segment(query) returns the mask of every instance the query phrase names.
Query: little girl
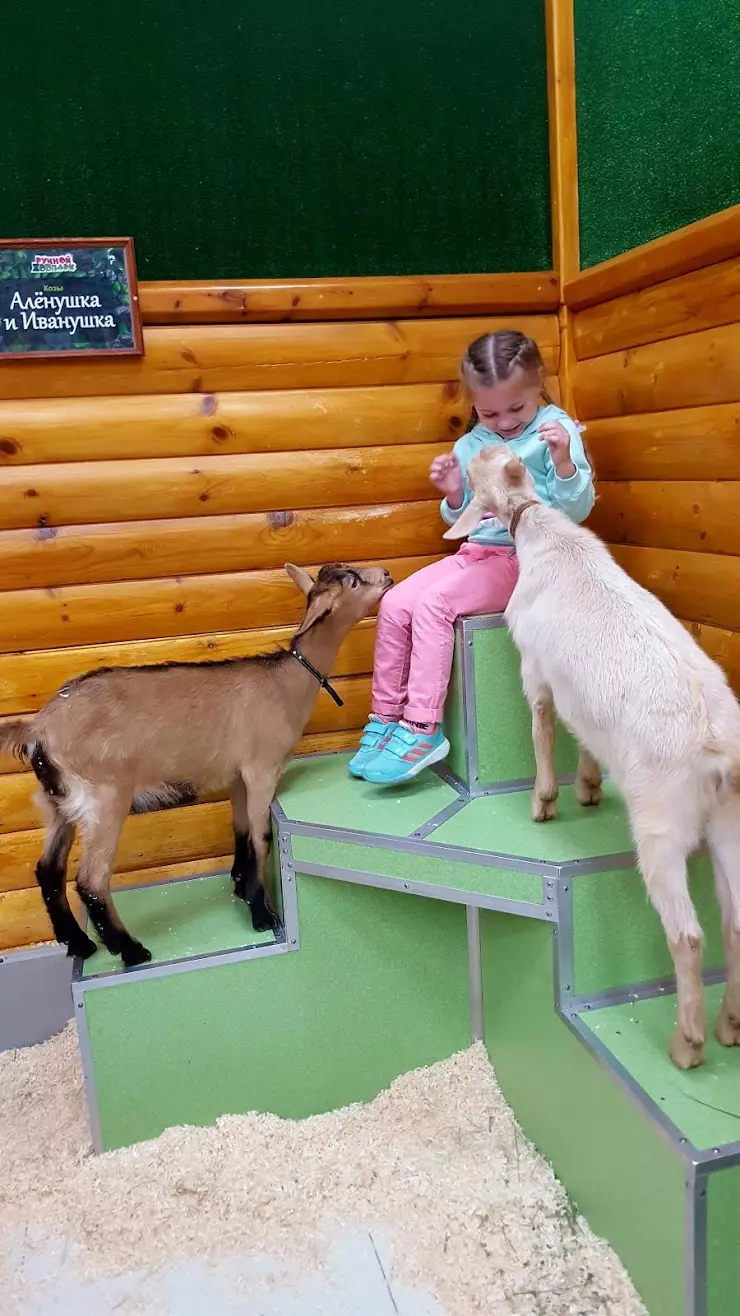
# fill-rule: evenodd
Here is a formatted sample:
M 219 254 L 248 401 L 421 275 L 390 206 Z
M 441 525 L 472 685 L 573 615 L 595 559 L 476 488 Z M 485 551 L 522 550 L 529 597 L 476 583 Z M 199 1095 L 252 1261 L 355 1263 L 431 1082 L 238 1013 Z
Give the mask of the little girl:
M 516 584 L 518 567 L 508 532 L 494 517 L 483 520 L 457 553 L 420 570 L 386 593 L 380 605 L 376 635 L 371 715 L 348 770 L 353 775 L 378 784 L 397 784 L 415 777 L 425 768 L 445 758 L 450 747 L 440 725 L 452 665 L 455 618 L 464 614 L 499 612 L 505 608 Z M 485 445 L 507 443 L 533 475 L 538 496 L 579 523 L 587 519 L 595 499 L 592 475 L 576 423 L 548 399 L 542 406 L 544 369 L 537 343 L 517 331 L 501 331 L 480 337 L 465 350 L 461 373 L 472 398 L 478 423 L 456 442 L 452 453 L 434 459 L 429 478 L 444 495 L 440 513 L 448 525 L 454 524 L 472 496 L 465 477 L 469 462 Z

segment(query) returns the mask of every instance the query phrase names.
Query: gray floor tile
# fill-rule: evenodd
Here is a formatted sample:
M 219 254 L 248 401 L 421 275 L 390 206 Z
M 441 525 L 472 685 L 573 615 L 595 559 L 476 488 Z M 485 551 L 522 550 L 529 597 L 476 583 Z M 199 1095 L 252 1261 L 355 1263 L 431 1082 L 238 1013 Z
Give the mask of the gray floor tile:
M 23 1250 L 22 1273 L 37 1297 L 18 1308 L 14 1316 L 140 1316 L 266 1316 L 446 1316 L 442 1308 L 433 1299 L 392 1282 L 391 1249 L 380 1239 L 363 1230 L 344 1234 L 332 1246 L 326 1266 L 320 1271 L 302 1276 L 298 1282 L 281 1282 L 282 1266 L 266 1257 L 235 1257 L 208 1268 L 196 1261 L 161 1269 L 152 1275 L 136 1274 L 84 1283 L 75 1275 L 73 1261 L 62 1241 L 54 1249 L 38 1252 Z

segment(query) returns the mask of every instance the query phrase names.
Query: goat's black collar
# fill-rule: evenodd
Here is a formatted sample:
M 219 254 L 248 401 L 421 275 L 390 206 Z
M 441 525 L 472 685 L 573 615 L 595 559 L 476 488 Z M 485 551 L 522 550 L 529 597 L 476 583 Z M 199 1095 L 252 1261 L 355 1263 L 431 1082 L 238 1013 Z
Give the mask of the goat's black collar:
M 537 505 L 537 500 L 529 499 L 517 506 L 511 518 L 509 526 L 509 534 L 513 542 L 522 514 L 529 508 Z
M 326 677 L 323 676 L 297 648 L 294 643 L 289 650 L 290 655 L 296 659 L 316 680 L 322 689 L 327 692 L 338 706 L 342 707 L 344 703 L 342 699 L 333 688 Z

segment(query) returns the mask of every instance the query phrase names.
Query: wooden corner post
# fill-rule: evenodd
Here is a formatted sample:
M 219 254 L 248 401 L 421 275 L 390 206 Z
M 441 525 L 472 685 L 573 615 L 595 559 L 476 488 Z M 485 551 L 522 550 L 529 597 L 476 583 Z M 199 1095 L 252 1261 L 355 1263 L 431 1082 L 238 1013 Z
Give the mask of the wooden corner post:
M 553 266 L 560 279 L 561 292 L 564 283 L 576 276 L 580 271 L 575 57 L 574 0 L 545 0 L 548 87 L 549 149 L 550 159 Z
M 574 0 L 545 0 L 547 57 L 549 140 L 553 266 L 557 275 L 562 303 L 564 285 L 580 272 L 579 202 L 578 191 Z M 559 314 L 561 347 L 559 375 L 561 403 L 569 413 L 573 414 L 572 378 L 574 359 L 571 316 L 562 304 Z

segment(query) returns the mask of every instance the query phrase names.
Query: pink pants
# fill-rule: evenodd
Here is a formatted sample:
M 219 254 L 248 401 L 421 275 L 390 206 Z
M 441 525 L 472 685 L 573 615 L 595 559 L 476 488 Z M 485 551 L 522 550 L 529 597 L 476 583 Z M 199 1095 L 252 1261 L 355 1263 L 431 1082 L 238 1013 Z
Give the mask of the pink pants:
M 451 672 L 454 647 L 453 622 L 460 615 L 502 611 L 509 601 L 518 577 L 518 564 L 509 547 L 489 547 L 466 542 L 456 554 L 425 567 L 391 589 L 381 600 L 376 636 L 372 690 L 372 712 L 388 717 L 403 716 L 411 722 L 440 722 Z

